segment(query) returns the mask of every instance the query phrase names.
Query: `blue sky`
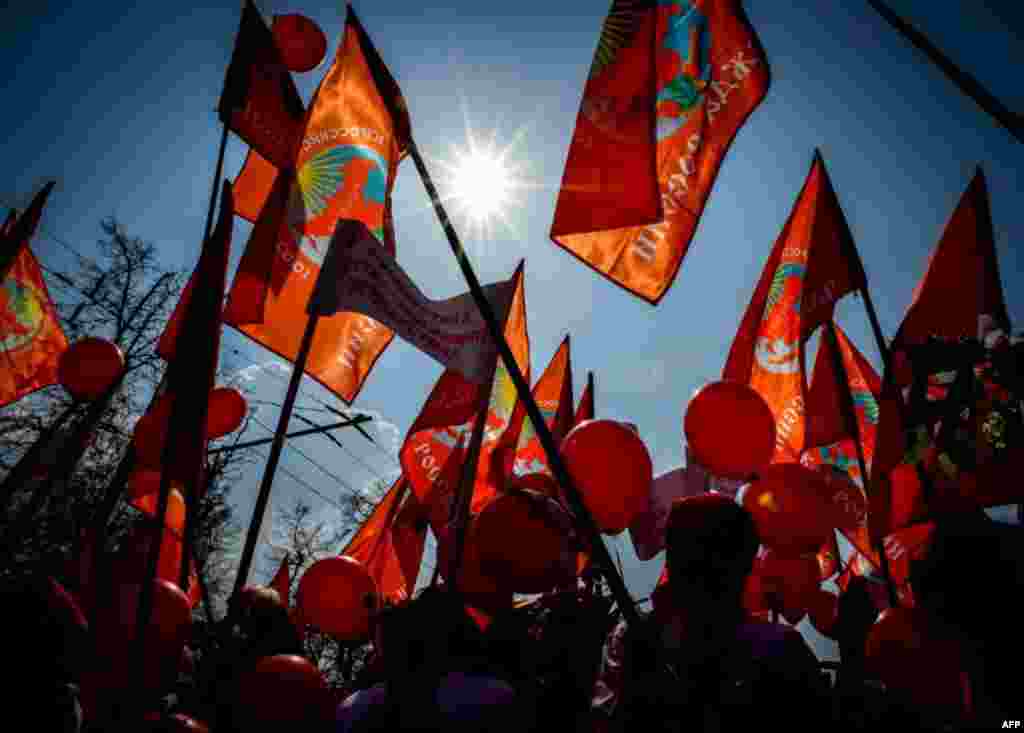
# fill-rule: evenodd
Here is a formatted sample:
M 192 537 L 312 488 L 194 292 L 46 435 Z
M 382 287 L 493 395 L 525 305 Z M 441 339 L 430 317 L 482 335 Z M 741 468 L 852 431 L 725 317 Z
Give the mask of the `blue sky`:
M 681 416 L 693 390 L 718 376 L 751 290 L 808 170 L 815 146 L 821 148 L 866 267 L 885 335 L 894 333 L 943 225 L 979 162 L 988 177 L 1001 268 L 1011 319 L 1024 317 L 1024 292 L 1015 286 L 1024 270 L 1023 223 L 1015 213 L 1024 192 L 1024 148 L 975 106 L 863 3 L 749 0 L 744 4 L 772 64 L 772 89 L 735 140 L 676 284 L 656 309 L 603 280 L 548 241 L 547 233 L 585 78 L 608 3 L 528 0 L 504 5 L 454 0 L 430 4 L 362 2 L 355 7 L 408 99 L 416 139 L 437 176 L 453 148 L 466 145 L 466 125 L 505 146 L 518 136 L 510 158 L 534 186 L 520 193 L 490 237 L 473 236 L 464 222 L 456 221 L 481 281 L 505 279 L 524 256 L 534 375 L 538 375 L 566 333 L 571 333 L 577 397 L 588 370 L 596 371 L 598 416 L 637 423 L 659 473 L 683 463 Z M 238 22 L 241 3 L 216 0 L 142 5 L 111 0 L 103 3 L 15 2 L 0 11 L 6 41 L 0 51 L 8 110 L 0 119 L 0 149 L 7 173 L 0 183 L 0 204 L 21 203 L 47 177 L 59 180 L 33 249 L 48 266 L 67 266 L 69 255 L 52 237 L 72 243 L 84 255 L 94 252 L 101 217 L 116 213 L 130 232 L 158 243 L 169 266 L 190 268 L 197 258 L 220 131 L 215 110 Z M 1015 2 L 891 0 L 892 7 L 919 26 L 1013 110 L 1024 110 L 1024 90 L 1015 71 L 1024 66 L 1024 10 Z M 466 289 L 410 161 L 400 169 L 394 199 L 399 261 L 430 297 L 449 297 Z M 388 449 L 411 423 L 442 368 L 397 340 L 378 363 L 355 407 L 373 410 L 394 427 L 377 426 Z M 353 434 L 339 435 L 356 459 L 319 437 L 295 444 L 335 475 L 356 486 L 395 470 L 391 458 Z M 263 13 L 302 12 L 321 24 L 334 54 L 345 15 L 342 1 L 259 2 Z M 850 297 L 837 309 L 840 324 L 876 365 L 880 362 L 860 302 Z M 222 362 L 235 370 L 274 361 L 267 352 L 227 328 Z M 648 595 L 662 561 L 638 562 L 626 542 L 620 542 L 629 586 L 637 597 Z M 291 449 L 282 465 L 331 497 L 338 484 Z M 279 474 L 271 504 L 284 506 L 298 493 L 331 518 L 333 510 L 290 477 Z M 256 399 L 280 401 L 285 385 L 280 374 L 248 370 Z M 262 466 L 256 466 L 235 490 L 239 516 L 247 522 Z M 232 178 L 241 166 L 246 145 L 232 137 L 224 173 Z M 337 401 L 306 379 L 301 406 Z M 296 79 L 307 101 L 326 66 Z M 250 226 L 237 220 L 232 268 L 241 254 Z M 273 427 L 277 410 L 264 406 L 258 417 Z

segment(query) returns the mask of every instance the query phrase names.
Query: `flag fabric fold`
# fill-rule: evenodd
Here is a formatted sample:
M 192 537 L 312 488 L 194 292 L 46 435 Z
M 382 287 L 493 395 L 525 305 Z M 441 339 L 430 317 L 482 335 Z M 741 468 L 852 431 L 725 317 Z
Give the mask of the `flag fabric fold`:
M 406 341 L 438 360 L 444 366 L 455 370 L 474 383 L 484 383 L 489 377 L 499 350 L 471 293 L 440 301 L 433 301 L 426 297 L 394 258 L 360 221 L 341 219 L 338 224 L 307 311 L 325 318 L 347 311 L 365 315 L 386 326 Z M 516 276 L 509 280 L 484 287 L 483 292 L 500 321 L 505 321 L 516 287 Z
M 40 389 L 58 383 L 59 360 L 69 346 L 56 309 L 51 299 L 39 265 L 28 244 L 38 221 L 42 206 L 48 187 L 40 194 L 21 218 L 16 220 L 12 211 L 0 233 L 0 258 L 8 263 L 0 283 L 0 406 L 14 402 Z
M 307 320 L 306 309 L 338 219 L 360 219 L 393 255 L 395 248 L 389 201 L 399 163 L 411 144 L 408 114 L 400 92 L 350 7 L 341 45 L 310 106 L 290 170 L 281 170 L 268 188 L 265 176 L 257 182 L 266 193 L 232 287 L 225 317 L 226 322 L 279 356 L 295 361 Z M 346 312 L 318 321 L 305 372 L 349 404 L 355 399 L 370 371 L 394 335 L 388 328 L 368 317 Z M 246 199 L 251 203 L 260 199 L 260 193 Z
M 293 165 L 295 147 L 301 134 L 305 110 L 293 78 L 283 62 L 272 32 L 251 0 L 245 0 L 236 44 L 226 74 L 225 82 L 218 109 L 221 121 L 274 166 L 287 169 Z
M 573 426 L 573 396 L 570 343 L 568 334 L 531 391 L 557 446 Z M 535 428 L 528 416 L 523 415 L 521 428 L 517 437 L 512 475 L 524 475 L 536 473 L 552 473 Z
M 767 94 L 770 73 L 763 49 L 738 0 L 686 0 L 650 2 L 615 0 L 605 22 L 583 95 L 559 193 L 551 233 L 552 240 L 604 276 L 655 305 L 671 285 L 695 233 L 723 159 L 740 127 Z
M 770 255 L 733 343 L 723 373 L 723 379 L 749 384 L 766 400 L 776 419 L 776 450 L 772 462 L 798 462 L 806 444 L 806 391 L 804 345 L 813 330 L 831 319 L 836 301 L 844 295 L 866 286 L 863 269 L 821 156 L 816 153 L 811 169 L 793 209 Z
M 518 435 L 516 422 L 524 412 L 517 407 L 517 394 L 503 361 L 500 357 L 495 363 L 491 385 L 478 385 L 471 382 L 454 369 L 449 368 L 442 374 L 407 434 L 400 453 L 403 470 L 415 494 L 421 500 L 428 495 L 460 437 L 469 435 L 480 410 L 487 409 L 485 430 L 478 463 L 477 480 L 470 511 L 475 512 L 495 494 L 505 476 L 506 448 L 513 452 Z M 505 323 L 504 334 L 521 372 L 529 380 L 530 360 L 522 263 L 514 275 L 515 290 Z M 485 402 L 489 389 L 490 401 Z

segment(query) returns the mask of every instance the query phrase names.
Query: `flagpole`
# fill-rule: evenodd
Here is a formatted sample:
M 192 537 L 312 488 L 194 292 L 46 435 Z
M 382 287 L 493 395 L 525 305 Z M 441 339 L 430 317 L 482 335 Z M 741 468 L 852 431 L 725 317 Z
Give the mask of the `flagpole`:
M 293 370 L 263 475 L 260 488 L 235 581 L 233 595 L 237 596 L 246 582 L 250 569 L 259 532 L 265 513 L 273 480 L 284 444 L 287 426 L 293 410 L 299 387 L 307 362 L 319 316 L 311 313 L 308 319 L 299 350 L 293 366 Z
M 955 65 L 948 57 L 923 34 L 902 18 L 880 0 L 868 0 L 868 4 L 899 33 L 905 37 L 910 43 L 925 54 L 960 90 L 1014 136 L 1018 142 L 1024 143 L 1024 118 L 1010 110 L 975 78 Z
M 596 559 L 604 569 L 612 592 L 628 621 L 632 623 L 640 619 L 623 578 L 619 575 L 590 513 L 585 506 L 572 478 L 562 460 L 554 440 L 511 351 L 491 306 L 484 295 L 479 282 L 446 212 L 415 142 L 410 139 L 409 152 L 426 189 L 475 301 L 498 347 L 517 392 L 533 424 L 557 481 L 563 488 L 572 508 L 575 521 L 591 545 Z
M 859 425 L 856 416 L 849 384 L 849 377 L 842 356 L 834 322 L 830 320 L 825 323 L 825 335 L 832 358 L 834 371 L 840 383 L 840 409 L 847 427 L 853 438 L 857 459 L 863 482 L 862 491 L 866 501 L 869 476 Z M 879 553 L 881 569 L 886 585 L 891 606 L 899 607 L 895 586 L 892 580 L 885 551 L 884 542 L 877 542 L 875 550 Z

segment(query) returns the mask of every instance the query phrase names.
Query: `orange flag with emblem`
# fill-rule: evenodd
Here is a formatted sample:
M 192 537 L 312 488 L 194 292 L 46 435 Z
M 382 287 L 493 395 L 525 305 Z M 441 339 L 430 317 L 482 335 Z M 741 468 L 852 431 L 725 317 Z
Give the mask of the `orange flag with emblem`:
M 309 109 L 293 167 L 295 174 L 279 173 L 264 202 L 232 286 L 225 318 L 226 322 L 275 353 L 289 360 L 295 360 L 307 320 L 306 308 L 338 219 L 360 219 L 394 254 L 395 246 L 390 210 L 391 193 L 398 165 L 410 146 L 410 124 L 402 95 L 350 6 L 342 44 Z M 367 316 L 341 313 L 319 320 L 306 366 L 305 372 L 348 403 L 354 400 L 375 363 L 394 336 L 391 331 Z
M 671 285 L 695 233 L 723 159 L 740 127 L 767 94 L 770 72 L 762 47 L 737 0 L 698 0 L 654 1 L 615 0 L 606 19 L 584 92 L 556 206 L 550 238 L 604 276 L 651 303 L 657 304 Z
M 770 255 L 732 346 L 723 374 L 723 379 L 749 384 L 766 400 L 776 419 L 776 449 L 772 462 L 798 462 L 805 447 L 806 381 L 804 377 L 804 343 L 814 329 L 832 318 L 835 302 L 849 292 L 866 287 L 864 273 L 851 236 L 820 154 L 816 153 L 809 173 L 796 203 Z
M 39 266 L 28 244 L 39 218 L 37 213 L 30 229 L 15 219 L 12 211 L 0 234 L 1 256 L 11 255 L 5 276 L 0 281 L 0 406 L 16 401 L 37 390 L 58 383 L 58 369 L 60 357 L 68 347 L 68 342 L 60 324 L 59 316 L 49 294 Z M 21 218 L 32 216 L 31 208 Z
M 400 452 L 402 467 L 417 498 L 423 501 L 440 475 L 461 435 L 469 435 L 487 393 L 487 386 L 473 384 L 453 369 L 447 369 L 439 379 L 406 437 Z M 502 449 L 506 444 L 515 445 L 517 408 L 517 393 L 503 362 L 499 357 L 494 373 L 487 410 L 485 431 L 481 447 L 474 495 L 471 504 L 471 511 L 475 512 L 496 493 L 500 472 L 491 463 L 501 460 L 505 454 Z M 505 325 L 504 335 L 524 377 L 529 380 L 530 362 L 522 263 L 516 270 L 516 288 Z
M 381 596 L 393 602 L 399 602 L 412 596 L 418 576 L 424 548 L 427 523 L 422 510 L 403 477 L 399 477 L 371 514 L 352 538 L 341 554 L 349 556 L 364 564 L 373 579 Z
M 532 394 L 557 446 L 573 426 L 573 394 L 569 335 L 567 335 L 532 390 Z M 551 474 L 547 458 L 532 422 L 528 416 L 524 416 L 516 444 L 513 474 L 519 476 L 537 473 Z

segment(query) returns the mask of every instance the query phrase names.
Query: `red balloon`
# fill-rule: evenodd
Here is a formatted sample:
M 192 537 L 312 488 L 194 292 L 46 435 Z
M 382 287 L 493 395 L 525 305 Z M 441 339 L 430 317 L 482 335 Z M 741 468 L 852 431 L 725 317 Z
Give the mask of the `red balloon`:
M 302 73 L 315 69 L 324 59 L 327 49 L 327 40 L 323 32 L 315 22 L 301 14 L 287 14 L 274 17 L 272 28 L 274 39 L 285 65 L 290 71 Z
M 643 442 L 635 432 L 621 423 L 610 420 L 589 420 L 581 423 L 571 430 L 561 445 L 562 456 L 586 506 L 600 529 L 607 534 L 619 534 L 647 507 L 653 474 L 651 458 Z
M 762 543 L 785 554 L 794 555 L 816 552 L 827 539 L 833 528 L 831 507 L 827 499 L 828 488 L 818 473 L 799 464 L 773 464 L 763 469 L 757 480 L 743 489 L 742 504 L 753 516 Z
M 795 556 L 784 555 L 769 547 L 758 560 L 758 571 L 767 587 L 772 589 L 774 603 L 772 607 L 779 611 L 792 624 L 798 623 L 807 612 L 819 587 L 820 571 L 816 555 L 810 554 Z
M 92 337 L 86 337 L 76 342 L 62 354 L 58 366 L 58 378 L 63 387 L 78 401 L 89 401 L 97 399 L 105 394 L 124 370 L 124 357 L 118 346 L 108 340 Z
M 541 593 L 572 581 L 575 577 L 576 565 L 576 552 L 570 536 L 571 520 L 563 508 L 554 500 L 539 493 L 523 491 L 498 496 L 484 507 L 473 523 L 473 532 L 469 540 L 479 551 L 481 569 L 503 588 L 521 593 Z
M 561 495 L 561 489 L 556 480 L 549 474 L 539 472 L 516 477 L 512 480 L 512 484 L 515 488 L 533 491 L 558 500 Z
M 240 391 L 234 388 L 220 387 L 212 390 L 209 401 L 207 423 L 208 438 L 212 440 L 223 436 L 235 431 L 240 427 L 246 416 L 248 408 L 245 398 Z
M 353 558 L 345 556 L 320 559 L 304 573 L 299 584 L 296 603 L 305 621 L 325 633 L 344 639 L 360 639 L 368 634 L 373 600 L 376 596 L 375 583 L 364 566 Z
M 955 642 L 941 638 L 936 634 L 923 611 L 895 606 L 883 611 L 869 633 L 865 648 L 868 671 L 876 676 L 891 690 L 902 694 L 916 707 L 929 710 L 959 708 L 964 698 L 963 660 L 962 651 Z
M 276 725 L 284 725 L 303 722 L 321 717 L 331 702 L 327 686 L 317 667 L 305 658 L 294 655 L 276 655 L 261 658 L 254 667 L 241 673 L 238 680 L 237 712 L 244 723 L 240 730 L 257 723 L 260 730 Z
M 835 627 L 838 617 L 838 597 L 834 594 L 820 588 L 811 596 L 808 612 L 812 626 L 823 635 L 830 638 L 834 638 Z
M 776 429 L 774 416 L 765 400 L 753 389 L 747 385 L 730 381 L 721 381 L 705 385 L 693 397 L 685 411 L 684 430 L 687 444 L 699 464 L 715 475 L 730 479 L 745 480 L 769 464 L 775 450 Z
M 239 609 L 257 614 L 274 613 L 279 609 L 286 608 L 286 606 L 277 590 L 266 586 L 244 586 L 239 593 Z

